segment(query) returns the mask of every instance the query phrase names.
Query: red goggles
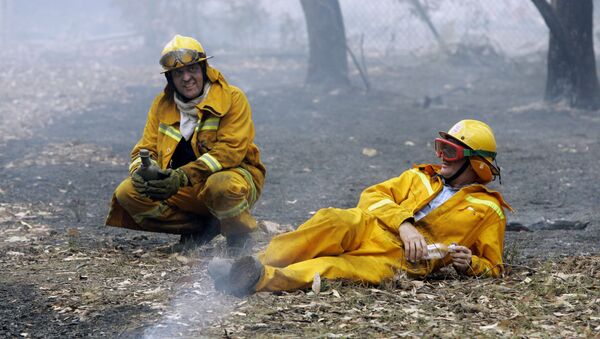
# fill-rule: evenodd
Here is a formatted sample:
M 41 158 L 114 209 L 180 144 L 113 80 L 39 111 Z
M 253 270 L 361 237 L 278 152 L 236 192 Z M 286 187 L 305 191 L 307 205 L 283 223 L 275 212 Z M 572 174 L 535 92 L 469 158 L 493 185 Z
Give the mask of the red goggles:
M 446 139 L 436 138 L 434 146 L 437 156 L 441 158 L 446 161 L 456 161 L 461 159 L 465 157 L 475 156 L 488 157 L 495 159 L 496 153 L 487 151 L 479 150 L 472 150 L 464 147 L 460 145 L 454 143 Z

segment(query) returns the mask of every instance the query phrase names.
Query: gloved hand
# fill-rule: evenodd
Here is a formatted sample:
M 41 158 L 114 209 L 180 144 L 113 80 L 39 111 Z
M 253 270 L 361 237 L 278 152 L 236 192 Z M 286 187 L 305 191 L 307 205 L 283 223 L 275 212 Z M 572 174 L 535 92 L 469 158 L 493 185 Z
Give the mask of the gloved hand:
M 142 192 L 136 188 L 136 190 L 154 200 L 165 200 L 177 193 L 180 187 L 189 185 L 189 180 L 186 174 L 180 169 L 163 169 L 158 172 L 165 178 L 158 180 L 151 180 L 144 183 L 144 188 L 139 188 L 144 191 Z M 134 180 L 134 187 L 136 185 Z
M 132 163 L 129 168 L 130 175 L 133 175 L 141 166 L 141 161 L 137 161 L 134 166 L 134 164 Z M 159 167 L 160 167 L 157 161 L 151 158 L 150 159 L 151 164 L 156 166 Z
M 136 170 L 131 175 L 132 184 L 133 184 L 135 190 L 139 193 L 143 195 L 145 195 L 147 185 L 146 187 L 145 181 L 140 174 L 138 174 Z

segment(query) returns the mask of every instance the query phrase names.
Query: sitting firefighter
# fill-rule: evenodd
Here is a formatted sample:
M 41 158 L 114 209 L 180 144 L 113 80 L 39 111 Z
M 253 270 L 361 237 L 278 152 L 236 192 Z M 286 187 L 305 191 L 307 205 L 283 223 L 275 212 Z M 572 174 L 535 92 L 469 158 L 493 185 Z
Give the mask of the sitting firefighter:
M 424 277 L 445 266 L 452 265 L 460 275 L 499 277 L 503 271 L 502 255 L 506 219 L 502 207 L 510 209 L 500 194 L 484 186 L 501 173 L 496 163 L 496 142 L 491 127 L 477 120 L 463 120 L 454 125 L 448 132 L 440 132 L 441 138 L 434 139 L 436 154 L 442 160 L 440 165 L 417 165 L 398 176 L 366 189 L 362 194 L 357 207 L 345 210 L 333 208 L 322 209 L 296 230 L 273 237 L 265 251 L 256 256 L 246 256 L 236 259 L 213 259 L 209 265 L 209 272 L 218 288 L 239 296 L 258 291 L 286 291 L 309 287 L 316 273 L 326 279 L 344 279 L 376 284 L 393 277 L 397 271 L 403 271 L 412 276 Z M 449 254 L 436 259 L 428 258 L 428 247 L 433 245 L 452 249 Z

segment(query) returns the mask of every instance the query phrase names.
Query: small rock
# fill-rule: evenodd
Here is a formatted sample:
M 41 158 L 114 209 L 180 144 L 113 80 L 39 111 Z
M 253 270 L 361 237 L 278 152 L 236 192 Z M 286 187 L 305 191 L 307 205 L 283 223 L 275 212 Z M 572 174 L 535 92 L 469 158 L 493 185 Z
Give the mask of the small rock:
M 529 232 L 533 232 L 533 231 L 521 223 L 517 222 L 508 222 L 506 226 L 506 231 L 513 232 L 522 232 L 520 231 Z
M 376 155 L 378 153 L 376 149 L 370 148 L 363 148 L 362 153 L 364 155 L 368 157 L 372 157 Z
M 582 230 L 586 228 L 590 221 L 585 222 L 581 221 L 557 220 L 545 220 L 530 225 L 529 228 L 533 230 Z

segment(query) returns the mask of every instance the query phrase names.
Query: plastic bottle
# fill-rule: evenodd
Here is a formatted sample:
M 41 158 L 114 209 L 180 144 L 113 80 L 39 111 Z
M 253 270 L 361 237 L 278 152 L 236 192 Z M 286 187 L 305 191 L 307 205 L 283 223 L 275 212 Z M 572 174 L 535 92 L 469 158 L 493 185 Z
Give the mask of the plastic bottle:
M 427 246 L 427 254 L 422 258 L 427 260 L 444 258 L 448 253 L 453 252 L 454 252 L 454 248 L 455 246 L 454 244 L 450 245 L 448 245 L 441 243 L 434 243 L 436 244 L 431 244 Z
M 155 164 L 157 163 L 152 162 L 150 156 L 150 152 L 146 149 L 140 149 L 139 154 L 141 161 L 141 165 L 136 172 L 146 181 L 152 180 L 156 180 L 162 178 L 159 172 L 160 168 Z

